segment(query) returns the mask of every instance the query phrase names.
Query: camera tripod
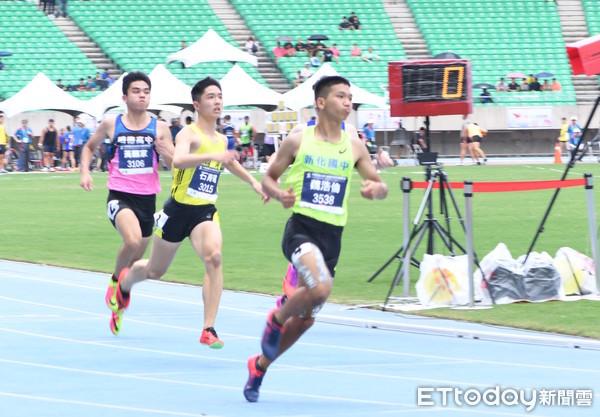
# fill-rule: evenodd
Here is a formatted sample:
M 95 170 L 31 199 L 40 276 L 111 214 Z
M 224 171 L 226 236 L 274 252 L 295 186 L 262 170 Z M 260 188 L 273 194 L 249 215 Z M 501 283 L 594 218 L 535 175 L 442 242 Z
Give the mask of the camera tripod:
M 386 263 L 369 278 L 368 282 L 372 281 L 397 258 L 400 262 L 395 277 L 391 285 L 384 303 L 384 311 L 394 288 L 398 284 L 406 272 L 403 267 L 406 261 L 418 268 L 421 264 L 413 257 L 416 251 L 424 237 L 427 235 L 427 243 L 426 254 L 434 254 L 434 240 L 436 233 L 452 256 L 456 255 L 455 247 L 464 254 L 466 250 L 451 234 L 451 219 L 448 207 L 448 195 L 457 214 L 464 233 L 466 227 L 448 181 L 447 176 L 440 166 L 433 164 L 425 165 L 426 170 L 425 174 L 428 184 L 421 205 L 413 222 L 413 227 L 408 240 Z M 444 217 L 445 227 L 434 217 L 432 191 L 436 183 L 438 184 L 440 199 L 440 212 Z M 423 219 L 425 210 L 427 211 Z

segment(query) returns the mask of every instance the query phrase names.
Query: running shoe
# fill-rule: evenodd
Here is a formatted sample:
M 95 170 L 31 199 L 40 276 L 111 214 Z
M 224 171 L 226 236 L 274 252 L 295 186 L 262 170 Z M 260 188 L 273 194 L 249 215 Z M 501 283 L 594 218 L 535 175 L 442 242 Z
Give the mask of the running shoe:
M 259 395 L 259 390 L 265 373 L 258 370 L 256 365 L 260 355 L 256 355 L 249 358 L 247 365 L 248 365 L 249 377 L 244 388 L 243 392 L 246 399 L 250 402 L 257 402 Z
M 262 351 L 265 357 L 269 360 L 274 360 L 278 352 L 282 334 L 282 326 L 278 325 L 274 322 L 273 317 L 277 309 L 273 309 L 269 314 L 263 335 L 261 345 Z
M 111 302 L 114 298 L 115 309 L 111 307 L 112 311 L 110 326 L 112 333 L 116 335 L 120 334 L 122 320 L 124 311 L 130 304 L 130 296 L 125 297 L 122 292 L 119 284 L 127 275 L 129 271 L 129 268 L 123 268 L 119 276 L 119 280 L 115 287 L 113 296 L 111 298 Z
M 215 349 L 221 349 L 224 345 L 223 340 L 219 339 L 214 327 L 210 327 L 203 330 L 200 340 L 200 344 L 205 344 L 209 347 Z
M 121 324 L 123 316 L 123 310 L 121 309 L 122 310 L 112 311 L 110 326 L 111 330 L 111 331 L 114 335 L 118 335 L 120 332 L 121 328 Z
M 111 277 L 109 285 L 106 292 L 105 301 L 107 305 L 110 309 L 114 311 L 118 309 L 115 293 L 115 291 L 117 287 L 117 283 L 118 282 L 114 281 Z

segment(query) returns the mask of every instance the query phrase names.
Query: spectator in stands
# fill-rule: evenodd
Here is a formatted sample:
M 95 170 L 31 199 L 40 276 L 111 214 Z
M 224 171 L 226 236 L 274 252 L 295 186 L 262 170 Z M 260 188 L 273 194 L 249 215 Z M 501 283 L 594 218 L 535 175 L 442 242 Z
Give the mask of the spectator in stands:
M 338 27 L 341 30 L 347 30 L 354 29 L 348 21 L 346 16 L 344 16 Z
M 528 89 L 529 87 L 529 91 L 541 91 L 541 86 L 538 81 L 537 78 L 534 77 L 532 82 L 529 82 Z
M 554 78 L 552 79 L 551 90 L 554 91 L 562 91 L 562 88 L 561 83 Z
M 111 77 L 110 73 L 108 68 L 105 68 L 102 74 L 102 79 L 106 80 L 108 88 L 109 87 L 115 82 L 115 79 Z
M 307 40 L 306 48 L 308 52 L 309 58 L 310 58 L 318 56 L 318 52 L 317 45 L 313 43 L 309 40 Z
M 334 57 L 338 58 L 340 54 L 340 52 L 339 48 L 338 48 L 336 43 L 335 42 L 331 48 L 332 54 L 333 52 Z
M 308 62 L 304 64 L 304 69 L 303 67 L 300 71 L 300 81 L 301 83 L 308 79 L 309 78 L 315 73 L 310 67 L 310 62 Z
M 91 76 L 88 76 L 87 78 L 87 82 L 85 83 L 85 87 L 87 91 L 96 91 L 98 88 L 98 86 Z
M 58 9 L 56 16 L 59 17 L 62 15 L 62 17 L 66 17 L 67 15 L 67 6 L 68 0 L 59 0 L 59 4 Z
M 278 59 L 287 55 L 287 54 L 286 50 L 282 47 L 280 42 L 277 42 L 277 46 L 274 48 L 273 49 L 273 53 L 275 57 L 275 61 L 276 65 L 278 63 Z
M 316 46 L 317 51 L 317 55 L 314 55 L 318 57 L 321 53 L 322 52 L 326 49 L 326 45 L 325 45 L 320 41 L 322 40 L 318 40 Z
M 62 83 L 62 79 L 58 79 L 57 82 L 57 88 L 58 86 L 61 90 L 66 91 L 67 91 L 67 87 Z
M 529 82 L 528 84 L 527 80 L 524 80 L 521 85 L 520 87 L 521 91 L 529 91 Z
M 351 12 L 350 19 L 349 17 L 349 22 L 351 25 L 353 30 L 360 30 L 361 28 L 361 24 L 358 18 L 354 12 Z
M 335 60 L 339 64 L 339 60 L 334 54 L 329 46 L 325 46 L 325 49 L 321 57 L 321 63 L 328 62 L 332 62 L 332 60 Z
M 298 38 L 298 40 L 295 46 L 296 51 L 299 52 L 307 52 L 306 44 L 303 42 L 302 38 Z
M 486 88 L 483 88 L 482 92 L 480 95 L 480 99 L 481 103 L 493 103 L 493 99 L 491 98 L 491 94 L 488 92 Z
M 76 89 L 78 91 L 85 91 L 87 90 L 85 82 L 83 78 L 80 78 L 79 83 L 79 84 Z
M 288 41 L 284 44 L 284 48 L 286 52 L 286 56 L 292 57 L 296 56 L 296 50 L 295 48 L 290 41 Z
M 549 80 L 544 80 L 542 85 L 541 88 L 542 91 L 551 91 L 551 86 L 548 81 Z
M 4 70 L 5 65 L 0 61 L 0 71 L 3 70 Z
M 518 91 L 520 90 L 520 86 L 519 85 L 516 81 L 515 78 L 512 78 L 511 81 L 508 86 L 508 90 L 511 91 Z
M 359 57 L 362 55 L 362 51 L 361 50 L 355 42 L 350 52 L 352 58 Z
M 108 86 L 108 84 L 106 80 L 102 78 L 102 76 L 100 72 L 96 72 L 96 75 L 94 81 L 100 90 L 105 90 Z
M 500 81 L 497 83 L 496 88 L 497 91 L 502 92 L 508 91 L 508 86 L 505 82 L 504 78 L 500 78 Z
M 367 52 L 361 56 L 362 60 L 366 62 L 371 62 L 378 61 L 380 60 L 380 56 L 377 54 L 373 52 L 373 48 L 371 47 L 369 47 Z
M 180 46 L 180 50 L 182 50 L 186 48 L 187 46 L 186 41 L 184 40 L 182 40 Z
M 252 36 L 250 36 L 246 42 L 245 47 L 248 53 L 254 55 L 259 52 L 259 47 L 257 42 L 256 42 Z
M 535 76 L 534 78 L 533 74 L 529 74 L 529 75 L 526 79 L 525 81 L 528 85 L 534 82 L 535 80 Z

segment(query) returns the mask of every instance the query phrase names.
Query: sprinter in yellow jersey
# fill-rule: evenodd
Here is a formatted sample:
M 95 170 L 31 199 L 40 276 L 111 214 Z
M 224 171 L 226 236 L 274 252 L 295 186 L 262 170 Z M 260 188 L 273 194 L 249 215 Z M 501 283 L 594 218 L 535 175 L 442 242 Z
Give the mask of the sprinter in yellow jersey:
M 212 348 L 222 348 L 224 343 L 218 337 L 214 327 L 223 286 L 222 255 L 222 237 L 218 212 L 215 206 L 218 194 L 217 187 L 222 165 L 235 175 L 249 184 L 264 201 L 269 200 L 261 185 L 238 163 L 236 151 L 227 151 L 227 138 L 213 129 L 223 107 L 221 87 L 217 80 L 208 77 L 196 83 L 192 90 L 193 105 L 198 114 L 197 121 L 185 127 L 177 134 L 173 162 L 174 179 L 170 197 L 164 204 L 163 210 L 155 214 L 156 230 L 149 259 L 136 262 L 129 271 L 122 272 L 116 293 L 119 310 L 113 317 L 119 328 L 124 308 L 129 305 L 129 295 L 133 284 L 146 279 L 159 279 L 165 274 L 183 240 L 189 236 L 192 246 L 204 263 L 206 270 L 202 287 L 204 307 L 204 324 L 200 342 Z
M 286 225 L 282 245 L 284 254 L 298 272 L 298 287 L 280 309 L 275 309 L 269 313 L 261 345 L 263 354 L 252 356 L 248 361 L 249 377 L 243 390 L 245 398 L 251 402 L 257 402 L 259 395 L 259 389 L 266 370 L 273 361 L 295 343 L 299 338 L 314 322 L 314 315 L 326 301 L 331 291 L 332 282 L 341 247 L 342 232 L 348 216 L 348 198 L 354 167 L 363 179 L 360 194 L 367 199 L 384 199 L 389 188 L 381 180 L 366 148 L 360 139 L 352 138 L 341 126 L 352 110 L 352 98 L 349 81 L 339 76 L 327 76 L 319 80 L 314 86 L 315 101 L 314 105 L 319 117 L 315 125 L 304 127 L 301 132 L 290 134 L 285 140 L 263 179 L 263 187 L 268 196 L 281 202 L 284 208 L 291 208 L 293 213 Z M 291 164 L 284 189 L 280 188 L 277 181 Z

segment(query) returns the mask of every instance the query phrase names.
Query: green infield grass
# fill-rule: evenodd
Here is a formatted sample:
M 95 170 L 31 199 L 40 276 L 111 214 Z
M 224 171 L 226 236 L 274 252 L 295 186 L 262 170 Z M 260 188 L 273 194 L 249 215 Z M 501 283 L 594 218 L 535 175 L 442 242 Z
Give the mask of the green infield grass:
M 13 174 L 0 176 L 2 242 L 0 246 L 0 258 L 105 272 L 111 274 L 121 239 L 106 217 L 107 173 L 94 173 L 95 189 L 89 193 L 80 189 L 78 173 L 34 173 L 29 175 Z M 416 166 L 401 166 L 386 170 L 380 174 L 389 187 L 388 199 L 380 201 L 366 201 L 359 196 L 360 176 L 354 176 L 349 205 L 349 220 L 344 232 L 341 255 L 330 301 L 361 305 L 379 305 L 384 301 L 400 262 L 396 260 L 371 282 L 366 282 L 402 245 L 403 194 L 400 188 L 401 179 L 408 176 L 414 181 L 424 181 L 424 168 Z M 281 238 L 285 223 L 290 214 L 276 200 L 265 205 L 248 185 L 231 175 L 221 175 L 218 205 L 224 238 L 223 256 L 225 288 L 279 295 L 287 264 L 281 252 Z M 527 252 L 555 190 L 474 194 L 473 198 L 474 242 L 476 252 L 481 259 L 500 242 L 505 243 L 515 258 Z M 417 314 L 600 338 L 600 329 L 597 324 L 600 304 L 592 301 L 526 303 L 499 306 L 483 311 L 460 311 L 448 309 L 426 310 Z M 553 258 L 558 247 L 567 246 L 591 256 L 585 189 L 580 187 L 561 190 L 533 251 L 547 251 Z M 560 179 L 565 165 L 529 165 L 448 166 L 443 169 L 450 182 L 549 180 Z M 201 285 L 205 268 L 186 241 L 181 247 L 170 269 L 163 279 Z M 591 173 L 597 183 L 600 175 L 600 164 L 576 164 L 567 178 L 581 178 L 584 173 Z M 451 200 L 447 193 L 452 235 L 464 246 L 464 236 Z M 161 207 L 170 190 L 171 176 L 169 172 L 161 172 L 162 191 L 158 198 L 157 207 Z M 425 191 L 416 188 L 410 193 L 411 207 L 410 218 L 414 219 Z M 434 190 L 432 197 L 434 216 L 445 226 L 444 216 L 440 213 L 439 192 Z M 451 191 L 461 213 L 465 216 L 463 190 L 455 188 Z M 449 254 L 448 248 L 435 238 L 435 253 Z M 413 294 L 419 271 L 413 267 L 411 271 L 411 290 Z M 416 258 L 421 258 L 426 246 L 424 241 L 417 247 Z M 598 211 L 600 197 L 596 183 L 595 202 Z M 393 288 L 393 295 L 402 295 L 401 285 Z

